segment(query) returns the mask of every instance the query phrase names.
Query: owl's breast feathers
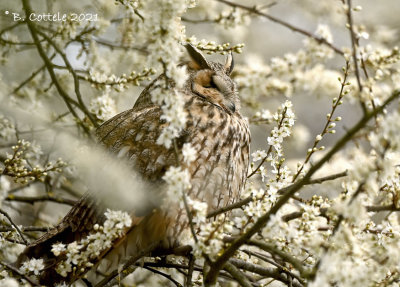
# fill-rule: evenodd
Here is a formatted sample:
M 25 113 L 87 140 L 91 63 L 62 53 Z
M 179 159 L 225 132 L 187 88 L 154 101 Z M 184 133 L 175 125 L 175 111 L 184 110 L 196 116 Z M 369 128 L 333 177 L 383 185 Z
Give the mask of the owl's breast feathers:
M 189 168 L 192 179 L 192 189 L 190 195 L 196 198 L 207 202 L 211 210 L 231 203 L 238 198 L 241 190 L 244 186 L 247 175 L 249 156 L 250 135 L 247 120 L 243 119 L 239 112 L 231 113 L 227 113 L 224 109 L 197 96 L 191 96 L 186 104 L 188 112 L 188 120 L 186 128 L 189 138 L 188 140 L 197 152 L 197 158 Z

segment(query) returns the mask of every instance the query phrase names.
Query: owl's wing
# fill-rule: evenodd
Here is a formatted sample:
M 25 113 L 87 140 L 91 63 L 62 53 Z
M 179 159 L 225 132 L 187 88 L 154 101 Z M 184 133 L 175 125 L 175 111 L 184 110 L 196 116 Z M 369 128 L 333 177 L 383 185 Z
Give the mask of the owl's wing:
M 59 260 L 54 255 L 51 251 L 53 244 L 61 242 L 65 244 L 80 240 L 88 235 L 93 230 L 93 226 L 97 223 L 101 225 L 104 221 L 104 207 L 94 198 L 87 194 L 78 201 L 78 202 L 69 212 L 58 225 L 47 232 L 41 237 L 29 245 L 22 254 L 20 254 L 16 263 L 19 267 L 25 260 L 32 258 L 40 258 L 44 259 L 45 267 L 44 271 L 40 274 L 40 282 L 43 284 L 53 284 L 49 282 L 57 282 L 65 279 L 55 271 L 54 267 Z
M 118 115 L 106 122 L 98 128 L 96 135 L 101 143 L 110 151 L 119 157 L 127 159 L 131 162 L 137 172 L 142 175 L 144 179 L 150 182 L 158 182 L 161 178 L 169 166 L 176 164 L 176 158 L 173 149 L 168 149 L 162 145 L 157 144 L 157 140 L 167 123 L 159 118 L 162 112 L 159 106 L 150 105 L 143 108 L 135 107 Z M 178 149 L 181 146 L 182 138 L 178 142 Z
M 93 228 L 96 223 L 100 224 L 104 222 L 104 212 L 105 210 L 102 205 L 88 194 L 86 194 L 77 202 L 59 224 L 27 247 L 24 253 L 27 256 L 36 258 L 45 255 L 49 256 L 51 254 L 47 254 L 50 250 L 52 244 L 59 242 L 69 243 L 73 241 L 78 240 L 87 235 Z

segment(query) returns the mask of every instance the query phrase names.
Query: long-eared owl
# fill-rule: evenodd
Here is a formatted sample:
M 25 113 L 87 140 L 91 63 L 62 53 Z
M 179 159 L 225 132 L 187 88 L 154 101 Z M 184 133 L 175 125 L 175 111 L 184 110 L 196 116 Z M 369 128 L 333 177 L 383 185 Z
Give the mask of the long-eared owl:
M 186 126 L 176 140 L 176 144 L 170 148 L 157 144 L 157 140 L 167 123 L 161 118 L 162 108 L 151 101 L 151 94 L 161 81 L 165 81 L 165 76 L 161 75 L 144 89 L 133 108 L 119 114 L 107 121 L 98 128 L 96 134 L 100 143 L 113 153 L 127 158 L 146 181 L 151 182 L 160 187 L 166 184 L 161 179 L 169 167 L 183 165 L 182 159 L 178 156 L 184 143 L 189 143 L 197 152 L 197 158 L 187 166 L 191 177 L 191 186 L 187 193 L 188 197 L 206 202 L 210 211 L 232 203 L 239 198 L 241 192 L 244 187 L 248 171 L 250 136 L 247 120 L 240 115 L 240 103 L 235 84 L 230 77 L 233 67 L 233 57 L 229 55 L 224 65 L 209 61 L 193 45 L 187 44 L 186 48 L 192 60 L 186 63 L 189 76 L 181 92 L 184 100 L 184 108 L 187 114 Z M 139 213 L 132 211 L 133 224 L 121 240 L 96 259 L 95 264 L 104 259 L 101 265 L 107 269 L 117 267 L 121 261 L 151 246 L 155 248 L 168 248 L 179 242 L 179 235 L 188 228 L 188 217 L 185 209 L 172 206 L 167 208 L 160 205 Z M 50 252 L 52 244 L 59 242 L 66 243 L 81 239 L 94 231 L 93 225 L 104 223 L 104 204 L 99 204 L 91 193 L 85 196 L 76 204 L 58 225 L 29 246 L 20 257 L 20 261 L 30 258 L 44 258 L 46 267 L 40 277 L 40 283 L 50 287 L 60 281 L 73 281 L 82 276 L 83 272 L 72 272 L 66 277 L 60 276 L 55 270 L 59 260 Z

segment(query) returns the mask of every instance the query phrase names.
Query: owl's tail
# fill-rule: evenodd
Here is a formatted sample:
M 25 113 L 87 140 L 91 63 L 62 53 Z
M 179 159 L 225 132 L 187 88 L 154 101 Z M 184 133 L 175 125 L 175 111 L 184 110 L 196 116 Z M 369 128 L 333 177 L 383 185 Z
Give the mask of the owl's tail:
M 27 260 L 34 258 L 43 259 L 45 267 L 41 272 L 39 276 L 39 284 L 47 286 L 53 286 L 61 282 L 71 283 L 83 276 L 87 272 L 80 272 L 76 270 L 72 270 L 65 276 L 60 275 L 55 269 L 64 258 L 56 257 L 51 250 L 54 243 L 59 243 L 68 244 L 76 241 L 78 242 L 94 231 L 94 224 L 102 225 L 105 221 L 104 213 L 105 209 L 101 204 L 88 195 L 82 198 L 70 211 L 57 226 L 50 230 L 41 237 L 29 245 L 19 257 L 15 264 L 18 268 Z M 149 250 L 156 248 L 165 244 L 166 233 L 169 223 L 166 215 L 159 210 L 155 210 L 146 216 L 132 218 L 132 225 L 128 231 L 120 238 L 113 242 L 112 246 L 107 246 L 93 263 L 95 271 L 100 272 L 89 272 L 88 278 L 92 283 L 103 279 L 92 274 L 108 274 L 113 270 L 117 269 L 127 258 L 134 258 L 143 253 L 143 250 Z

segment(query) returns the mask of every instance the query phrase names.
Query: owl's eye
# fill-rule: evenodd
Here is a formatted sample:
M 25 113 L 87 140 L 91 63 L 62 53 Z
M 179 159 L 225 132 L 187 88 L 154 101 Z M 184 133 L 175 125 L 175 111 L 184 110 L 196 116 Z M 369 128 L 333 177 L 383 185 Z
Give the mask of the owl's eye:
M 215 83 L 212 77 L 211 78 L 209 84 L 204 86 L 206 88 L 213 88 L 219 90 L 219 89 Z

